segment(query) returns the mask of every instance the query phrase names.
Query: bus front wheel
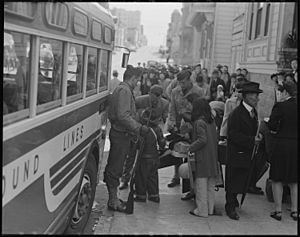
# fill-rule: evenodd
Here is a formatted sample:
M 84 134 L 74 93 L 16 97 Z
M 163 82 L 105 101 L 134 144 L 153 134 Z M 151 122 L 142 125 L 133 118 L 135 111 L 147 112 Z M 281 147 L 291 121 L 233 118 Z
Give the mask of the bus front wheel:
M 73 215 L 71 219 L 68 228 L 67 226 L 66 234 L 80 234 L 83 232 L 89 218 L 91 211 L 95 195 L 96 188 L 97 168 L 96 162 L 93 154 L 90 154 L 89 158 L 85 167 L 83 177 L 81 184 L 80 191 L 74 210 Z

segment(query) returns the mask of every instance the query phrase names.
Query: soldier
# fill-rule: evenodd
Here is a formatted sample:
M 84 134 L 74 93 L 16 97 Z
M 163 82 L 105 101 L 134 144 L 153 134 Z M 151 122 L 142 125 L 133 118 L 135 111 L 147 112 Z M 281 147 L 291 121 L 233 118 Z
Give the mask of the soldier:
M 181 123 L 182 119 L 186 119 L 186 115 L 191 115 L 192 108 L 192 104 L 188 101 L 187 97 L 191 94 L 197 94 L 201 97 L 204 97 L 204 90 L 195 84 L 192 83 L 191 76 L 191 72 L 187 70 L 182 70 L 184 71 L 179 72 L 177 76 L 178 85 L 171 91 L 171 100 L 169 108 L 169 113 L 167 125 L 169 132 L 173 131 L 176 132 L 180 130 Z M 180 181 L 178 172 L 179 166 L 175 166 L 174 175 L 171 181 L 168 185 L 168 187 L 174 187 L 180 184 Z M 189 200 L 195 196 L 192 192 L 188 192 L 181 200 Z
M 152 108 L 153 110 L 153 117 L 155 114 L 156 120 L 151 122 L 155 122 L 156 125 L 161 125 L 159 124 L 165 123 L 168 113 L 169 102 L 161 97 L 163 92 L 163 90 L 161 86 L 157 85 L 153 85 L 150 89 L 150 91 L 148 95 L 144 95 L 137 97 L 135 102 L 136 108 L 139 112 L 139 110 L 143 110 L 147 108 Z M 120 187 L 119 188 L 120 190 L 124 189 L 128 187 L 128 183 L 130 179 L 130 173 L 132 169 L 133 166 L 136 153 L 136 145 L 135 145 L 131 147 L 130 152 L 127 158 L 126 159 L 123 170 Z
M 109 87 L 110 94 L 111 92 L 112 94 L 115 89 L 121 82 L 118 78 L 118 74 L 117 70 L 114 70 L 112 76 L 113 74 L 113 78 L 114 79 L 110 80 Z
M 111 123 L 111 127 L 109 136 L 111 145 L 107 162 L 104 174 L 104 182 L 106 183 L 109 195 L 108 205 L 108 209 L 116 211 L 124 212 L 126 208 L 125 202 L 119 199 L 117 195 L 117 189 L 119 185 L 119 179 L 122 174 L 122 170 L 125 158 L 128 154 L 131 144 L 137 138 L 138 134 L 145 136 L 149 130 L 147 126 L 139 124 L 136 120 L 136 115 L 135 100 L 133 94 L 133 90 L 137 83 L 137 82 L 141 75 L 141 70 L 130 65 L 128 65 L 123 77 L 123 81 L 114 91 L 111 97 L 108 113 L 108 117 Z
M 257 113 L 256 108 L 259 100 L 258 95 L 263 92 L 259 88 L 259 83 L 251 82 L 245 82 L 242 86 L 242 101 L 238 107 L 230 113 L 228 120 L 228 134 L 227 157 L 227 162 L 225 172 L 225 182 L 226 200 L 225 209 L 227 214 L 231 219 L 238 220 L 239 217 L 235 210 L 239 205 L 236 194 L 243 193 L 246 185 L 247 177 L 249 172 L 252 152 L 255 144 L 260 143 L 263 137 L 260 133 L 256 137 L 256 133 L 258 128 Z M 256 179 L 252 179 L 250 186 L 254 187 Z

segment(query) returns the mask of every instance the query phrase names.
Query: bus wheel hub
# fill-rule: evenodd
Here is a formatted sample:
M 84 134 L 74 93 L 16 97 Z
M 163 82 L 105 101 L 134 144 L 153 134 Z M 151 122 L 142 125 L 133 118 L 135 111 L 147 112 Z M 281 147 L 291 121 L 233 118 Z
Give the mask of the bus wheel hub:
M 89 176 L 85 174 L 83 178 L 83 181 L 81 187 L 79 198 L 78 203 L 77 201 L 75 212 L 73 218 L 73 222 L 78 223 L 82 217 L 83 216 L 87 213 L 88 208 L 91 201 L 92 190 Z

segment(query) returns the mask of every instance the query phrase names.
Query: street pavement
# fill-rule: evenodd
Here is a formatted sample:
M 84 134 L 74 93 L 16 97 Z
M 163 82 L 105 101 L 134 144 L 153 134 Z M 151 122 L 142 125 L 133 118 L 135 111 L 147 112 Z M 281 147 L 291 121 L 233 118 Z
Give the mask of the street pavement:
M 248 194 L 241 209 L 236 209 L 240 216 L 240 221 L 235 221 L 226 216 L 224 207 L 225 201 L 225 193 L 223 188 L 215 192 L 215 205 L 217 209 L 223 213 L 223 216 L 211 216 L 207 218 L 196 217 L 189 214 L 189 211 L 195 208 L 194 200 L 186 201 L 181 201 L 181 185 L 173 188 L 168 188 L 167 185 L 173 174 L 173 167 L 169 167 L 159 170 L 159 186 L 161 202 L 159 204 L 148 201 L 145 203 L 134 202 L 134 212 L 131 216 L 123 213 L 108 211 L 106 205 L 108 198 L 107 190 L 105 184 L 101 181 L 97 188 L 94 206 L 85 234 L 99 234 L 103 235 L 110 234 L 170 234 L 225 235 L 241 234 L 254 235 L 258 234 L 265 235 L 297 235 L 297 222 L 292 220 L 287 209 L 289 208 L 289 204 L 283 204 L 283 212 L 282 221 L 275 220 L 268 215 L 273 211 L 274 203 L 268 202 L 266 196 Z M 107 138 L 105 147 L 106 153 L 102 164 L 100 181 L 103 180 L 103 174 L 109 149 L 109 141 Z M 118 192 L 123 200 L 127 200 L 129 189 Z M 269 172 L 266 173 L 259 182 L 258 186 L 265 188 L 265 182 Z

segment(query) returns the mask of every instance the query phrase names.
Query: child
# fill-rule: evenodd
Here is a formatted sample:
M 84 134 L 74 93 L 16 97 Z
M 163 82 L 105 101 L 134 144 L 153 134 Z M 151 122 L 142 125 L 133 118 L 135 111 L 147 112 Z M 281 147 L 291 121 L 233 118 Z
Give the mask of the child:
M 136 179 L 135 184 L 136 192 L 135 201 L 146 202 L 146 194 L 148 194 L 148 200 L 159 203 L 160 202 L 158 180 L 159 153 L 159 149 L 163 149 L 166 144 L 161 128 L 157 124 L 150 122 L 156 120 L 156 116 L 152 114 L 150 118 L 150 111 L 151 110 L 147 109 L 142 112 L 141 117 L 141 123 L 146 125 L 149 118 L 151 119 L 149 123 L 150 132 L 144 137 L 144 146 L 142 152 L 137 168 L 136 173 Z
M 217 88 L 217 95 L 216 99 L 217 101 L 221 101 L 225 102 L 224 89 L 222 85 L 218 85 Z
M 202 98 L 197 98 L 193 103 L 192 115 L 193 129 L 192 143 L 189 149 L 189 153 L 195 153 L 195 171 L 196 177 L 194 187 L 195 192 L 196 196 L 196 204 L 197 208 L 189 213 L 196 216 L 207 217 L 214 214 L 214 191 L 216 180 L 217 175 L 219 175 L 218 169 L 217 142 L 217 134 L 216 127 L 211 110 L 210 106 L 206 100 Z

